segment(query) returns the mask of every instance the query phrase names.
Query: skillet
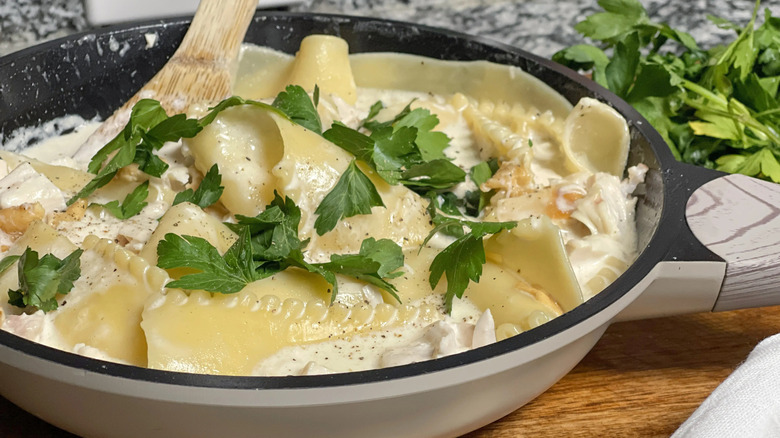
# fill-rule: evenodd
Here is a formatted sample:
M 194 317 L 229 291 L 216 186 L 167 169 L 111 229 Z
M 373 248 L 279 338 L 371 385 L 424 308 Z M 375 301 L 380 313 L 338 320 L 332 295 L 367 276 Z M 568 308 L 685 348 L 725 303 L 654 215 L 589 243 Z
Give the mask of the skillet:
M 780 303 L 767 287 L 778 267 L 767 265 L 773 254 L 770 245 L 755 245 L 763 239 L 780 235 L 775 206 L 780 204 L 775 187 L 746 177 L 733 176 L 676 162 L 658 133 L 635 110 L 608 91 L 571 70 L 518 49 L 477 37 L 400 22 L 345 16 L 258 12 L 244 40 L 293 54 L 304 36 L 314 33 L 336 34 L 349 42 L 351 52 L 399 52 L 452 60 L 485 60 L 517 66 L 551 86 L 573 104 L 586 95 L 608 102 L 629 121 L 631 139 L 629 165 L 644 163 L 651 168 L 639 195 L 637 218 L 640 253 L 634 265 L 596 297 L 538 328 L 478 349 L 431 361 L 384 369 L 331 375 L 284 377 L 240 377 L 199 375 L 146 369 L 101 361 L 49 348 L 0 330 L 0 393 L 24 409 L 61 428 L 83 436 L 405 436 L 455 436 L 476 429 L 515 410 L 554 384 L 585 355 L 614 320 Z M 159 70 L 181 41 L 190 20 L 180 18 L 107 28 L 60 39 L 0 59 L 0 140 L 21 127 L 34 126 L 65 114 L 106 118 Z M 156 32 L 157 44 L 147 49 L 144 36 Z M 727 192 L 737 193 L 721 202 Z M 737 222 L 733 212 L 742 212 Z

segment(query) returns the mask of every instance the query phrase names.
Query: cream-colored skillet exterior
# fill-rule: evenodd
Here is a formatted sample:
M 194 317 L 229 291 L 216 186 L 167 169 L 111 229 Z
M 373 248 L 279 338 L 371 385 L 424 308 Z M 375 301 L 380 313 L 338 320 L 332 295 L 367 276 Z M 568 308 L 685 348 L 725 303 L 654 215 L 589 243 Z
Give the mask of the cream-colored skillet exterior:
M 435 98 L 419 92 L 446 94 L 454 88 L 474 99 L 492 101 L 522 101 L 524 105 L 537 110 L 541 113 L 547 113 L 552 120 L 562 120 L 570 110 L 568 103 L 555 93 L 549 92 L 547 88 L 540 86 L 539 81 L 514 68 L 506 68 L 483 62 L 454 64 L 407 56 L 389 55 L 393 62 L 387 63 L 387 55 L 365 55 L 353 57 L 352 67 L 358 87 L 366 87 L 368 92 L 363 93 L 363 107 L 357 109 L 365 115 L 368 106 L 380 96 L 383 100 L 393 99 L 392 95 L 385 94 L 371 95 L 371 90 L 378 88 L 396 88 L 418 91 L 418 94 L 402 94 L 395 96 L 397 110 L 399 103 L 408 102 L 411 97 L 417 97 L 419 102 L 430 105 L 436 104 Z M 273 357 L 283 364 L 258 365 L 263 374 L 287 374 L 305 372 L 350 371 L 362 369 L 360 363 L 347 361 L 325 369 L 319 368 L 316 360 L 303 360 L 304 363 L 313 363 L 315 367 L 297 368 L 285 368 L 285 364 L 289 365 L 289 358 L 298 355 L 295 359 L 318 357 L 336 355 L 339 349 L 344 349 L 344 340 L 325 344 L 321 349 L 310 356 L 300 354 L 308 348 L 298 348 L 293 351 L 285 351 L 281 357 Z M 140 224 L 135 224 L 131 231 L 123 234 L 139 237 L 137 243 L 127 242 L 128 247 L 138 253 L 144 241 L 154 230 L 155 221 L 164 210 L 163 205 L 171 190 L 176 188 L 176 183 L 183 185 L 182 172 L 173 166 L 163 185 L 157 188 L 157 203 L 152 203 L 141 216 Z M 372 344 L 377 336 L 373 334 L 365 337 L 354 336 L 348 346 L 353 346 L 362 344 L 368 346 L 349 356 L 360 357 L 363 364 L 370 364 L 366 368 L 377 367 L 377 357 L 372 361 L 363 359 L 368 356 L 367 351 L 378 351 Z M 252 79 L 244 72 L 244 78 L 239 72 L 239 84 L 237 88 L 237 94 L 255 98 L 270 97 L 262 87 L 252 86 Z M 456 309 L 455 317 L 468 321 L 477 321 L 480 310 L 471 308 L 468 300 L 464 300 L 465 304 Z M 405 344 L 413 341 L 415 336 L 419 336 L 421 327 L 413 325 L 403 330 L 393 330 L 387 334 L 406 336 Z M 69 350 L 93 355 L 106 360 L 113 357 L 100 351 L 94 353 L 91 346 L 78 343 Z M 260 57 L 254 58 L 248 57 L 244 65 L 262 64 L 264 59 L 277 57 L 277 55 L 262 51 Z M 55 333 L 50 340 L 40 335 L 36 340 L 68 350 L 61 345 Z M 568 303 L 553 291 L 548 292 L 567 310 L 576 305 L 576 300 Z M 112 233 L 119 233 L 124 224 L 115 223 L 107 228 L 103 237 L 111 237 Z M 338 107 L 346 105 L 337 98 L 331 102 L 337 107 L 335 114 L 341 118 L 345 113 Z M 513 207 L 504 210 L 505 220 L 516 220 L 522 217 L 513 217 Z M 77 236 L 72 229 L 65 233 L 79 243 L 86 237 L 82 234 Z M 292 58 L 279 57 L 283 61 L 274 67 L 281 72 L 285 71 L 284 62 L 292 62 Z M 274 84 L 273 76 L 267 71 L 263 73 L 264 83 Z M 455 132 L 462 121 L 450 120 L 450 131 Z M 176 370 L 210 372 L 206 369 L 182 368 Z M 551 176 L 562 176 L 554 172 L 541 177 L 548 182 Z M 39 313 L 35 318 L 43 319 L 42 325 L 46 326 L 47 320 Z M 531 226 L 531 232 L 545 226 L 536 224 Z M 634 237 L 628 232 L 626 240 L 633 244 Z M 9 317 L 9 328 L 15 328 L 14 319 Z M 404 80 L 398 81 L 399 77 L 414 77 L 413 81 Z M 10 316 L 13 310 L 7 307 L 3 310 Z M 545 142 L 537 141 L 537 151 Z M 147 305 L 146 308 L 155 309 L 157 304 Z M 150 302 L 155 303 L 161 300 L 150 298 Z M 572 183 L 586 184 L 576 179 Z M 568 154 L 569 161 L 577 161 Z M 624 268 L 632 260 L 624 261 Z M 204 303 L 211 301 L 204 296 Z M 243 93 L 242 87 L 250 87 Z M 629 204 L 628 208 L 632 208 L 630 201 L 624 200 Z M 594 101 L 591 105 L 600 105 Z M 353 117 L 356 121 L 362 117 Z M 540 265 L 538 270 L 545 267 Z M 428 357 L 416 358 L 420 360 Z M 464 146 L 469 146 L 466 141 Z

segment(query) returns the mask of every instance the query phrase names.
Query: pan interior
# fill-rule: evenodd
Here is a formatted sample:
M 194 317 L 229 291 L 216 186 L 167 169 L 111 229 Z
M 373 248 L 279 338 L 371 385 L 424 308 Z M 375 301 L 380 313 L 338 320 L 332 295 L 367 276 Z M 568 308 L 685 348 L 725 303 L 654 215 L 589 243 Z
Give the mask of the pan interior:
M 426 364 L 415 364 L 388 370 L 375 370 L 333 377 L 289 378 L 243 378 L 189 375 L 141 369 L 103 362 L 69 354 L 31 343 L 4 332 L 0 334 L 0 342 L 19 350 L 73 366 L 133 378 L 199 386 L 242 387 L 279 387 L 324 386 L 395 378 L 481 360 L 539 341 L 584 319 L 612 303 L 647 273 L 666 251 L 667 243 L 659 240 L 657 234 L 665 202 L 664 169 L 673 161 L 662 139 L 636 111 L 596 84 L 554 63 L 509 46 L 476 37 L 409 24 L 362 18 L 280 13 L 257 14 L 245 41 L 293 54 L 304 36 L 314 33 L 332 34 L 346 39 L 353 53 L 376 52 L 398 52 L 451 60 L 484 60 L 517 66 L 549 85 L 573 103 L 586 96 L 609 102 L 628 120 L 632 139 L 628 165 L 643 163 L 651 169 L 644 185 L 638 188 L 637 227 L 640 248 L 644 248 L 635 264 L 614 283 L 601 293 L 587 309 L 578 308 L 538 328 L 485 348 Z M 66 38 L 22 51 L 0 59 L 0 77 L 5 78 L 0 86 L 0 141 L 19 128 L 36 126 L 45 121 L 69 114 L 77 114 L 85 118 L 107 117 L 161 68 L 181 41 L 188 24 L 186 19 L 173 19 L 167 21 L 111 28 Z M 157 34 L 157 43 L 152 47 L 146 47 L 146 34 Z M 118 45 L 121 50 L 109 50 L 109 45 Z

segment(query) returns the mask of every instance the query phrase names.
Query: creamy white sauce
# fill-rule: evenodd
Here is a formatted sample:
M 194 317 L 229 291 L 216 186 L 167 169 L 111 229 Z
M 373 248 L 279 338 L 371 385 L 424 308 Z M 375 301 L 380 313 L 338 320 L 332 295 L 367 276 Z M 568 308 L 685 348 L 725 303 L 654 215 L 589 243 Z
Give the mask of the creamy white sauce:
M 39 126 L 35 127 L 27 127 L 16 130 L 7 138 L 0 137 L 3 149 L 15 152 L 25 150 L 25 153 L 45 141 L 51 140 L 75 129 L 77 132 L 90 123 L 95 127 L 99 125 L 96 120 L 87 121 L 78 115 L 68 115 L 45 122 Z M 66 140 L 66 142 L 76 148 L 80 145 L 71 143 Z
M 147 241 L 158 224 L 158 220 L 168 206 L 160 203 L 152 203 L 146 207 L 138 214 L 125 220 L 121 220 L 101 208 L 88 208 L 83 218 L 77 221 L 63 221 L 55 228 L 76 245 L 82 245 L 87 236 L 94 235 L 103 238 L 121 242 L 125 248 L 138 253 Z
M 61 165 L 86 169 L 85 165 L 88 161 L 79 162 L 73 158 L 80 146 L 86 142 L 89 137 L 101 124 L 96 121 L 88 121 L 78 118 L 73 121 L 77 124 L 72 132 L 60 135 L 53 133 L 47 138 L 25 149 L 23 153 L 27 156 L 34 159 L 51 164 Z
M 34 170 L 29 163 L 22 163 L 11 171 L 0 180 L 0 208 L 10 208 L 34 201 L 39 203 L 47 212 L 54 211 L 61 211 L 65 209 L 65 200 L 62 193 L 48 178 Z
M 367 370 L 410 363 L 448 355 L 486 344 L 495 341 L 495 329 L 492 317 L 484 318 L 482 312 L 467 299 L 454 301 L 452 314 L 441 321 L 428 325 L 417 323 L 391 329 L 374 331 L 346 338 L 286 347 L 259 363 L 253 370 L 253 375 L 290 375 L 323 374 L 338 372 Z M 419 303 L 441 305 L 439 296 L 429 296 Z M 462 334 L 468 339 L 453 343 L 452 337 L 445 336 L 453 333 Z M 476 342 L 471 342 L 476 331 Z M 479 330 L 475 330 L 475 326 L 479 326 Z

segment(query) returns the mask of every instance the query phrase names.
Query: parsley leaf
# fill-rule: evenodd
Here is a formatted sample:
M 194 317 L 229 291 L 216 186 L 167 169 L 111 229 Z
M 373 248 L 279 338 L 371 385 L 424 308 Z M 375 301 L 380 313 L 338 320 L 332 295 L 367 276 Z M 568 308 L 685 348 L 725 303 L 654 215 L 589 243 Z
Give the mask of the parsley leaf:
M 300 241 L 298 234 L 298 230 L 301 218 L 301 211 L 291 198 L 283 198 L 275 192 L 275 197 L 265 210 L 254 217 L 236 215 L 237 224 L 225 224 L 237 232 L 243 227 L 249 227 L 254 249 L 255 259 L 267 264 L 284 262 L 291 254 L 302 252 L 308 241 Z
M 93 203 L 89 205 L 99 206 L 102 207 L 119 219 L 124 220 L 136 215 L 148 204 L 145 200 L 148 196 L 149 192 L 148 190 L 149 182 L 148 180 L 135 188 L 132 192 L 128 194 L 120 205 L 119 201 L 115 200 L 105 204 Z
M 88 166 L 88 171 L 95 174 L 98 173 L 103 163 L 111 153 L 121 148 L 128 143 L 136 143 L 140 138 L 140 133 L 148 130 L 153 126 L 165 119 L 167 115 L 159 102 L 151 99 L 140 99 L 134 106 L 131 111 L 131 115 L 124 129 L 113 139 L 96 153 L 91 160 Z
M 339 220 L 360 214 L 371 214 L 371 207 L 378 206 L 384 207 L 384 203 L 372 182 L 358 167 L 355 160 L 353 160 L 333 188 L 325 197 L 315 211 L 318 216 L 314 225 L 318 234 L 322 235 L 335 227 Z
M 449 145 L 449 138 L 442 132 L 432 130 L 439 124 L 438 117 L 425 108 L 417 108 L 410 111 L 403 116 L 398 118 L 393 124 L 394 129 L 399 129 L 403 127 L 413 127 L 417 128 L 417 135 L 414 141 L 421 155 L 422 161 L 428 161 L 446 158 L 443 152 Z
M 410 127 L 401 127 L 396 130 L 392 127 L 384 127 L 373 132 L 370 137 L 373 141 L 369 154 L 369 160 L 363 159 L 364 162 L 371 164 L 382 178 L 389 183 L 395 185 L 403 182 L 403 171 L 416 163 L 422 162 L 421 155 L 414 145 L 417 134 L 416 128 Z
M 133 163 L 137 164 L 139 169 L 140 170 L 154 177 L 159 177 L 167 170 L 169 166 L 155 154 L 153 153 L 153 149 L 146 143 L 142 143 L 136 146 L 135 155 L 133 158 Z
M 441 214 L 438 210 L 438 203 L 434 196 L 428 208 L 433 221 L 436 225 L 424 241 L 423 245 L 429 241 L 438 231 L 458 238 L 436 255 L 430 266 L 429 282 L 432 290 L 437 286 L 442 276 L 446 276 L 447 282 L 447 289 L 445 293 L 445 305 L 447 312 L 451 314 L 454 297 L 461 298 L 470 281 L 478 282 L 482 273 L 483 266 L 486 261 L 483 242 L 484 236 L 513 228 L 518 224 L 514 222 L 485 222 L 471 221 Z
M 411 112 L 411 102 L 391 120 L 384 122 L 379 122 L 373 119 L 383 107 L 381 102 L 376 102 L 372 107 L 368 118 L 362 122 L 362 126 L 370 131 L 374 131 L 392 126 L 401 119 Z M 374 112 L 375 105 L 378 109 Z M 381 107 L 376 105 L 382 105 Z
M 768 148 L 762 148 L 757 151 L 748 153 L 723 155 L 717 159 L 718 169 L 730 173 L 739 173 L 749 175 L 764 175 L 775 181 L 780 181 L 780 164 L 776 155 Z
M 433 192 L 429 192 L 426 197 L 430 200 L 427 208 L 431 221 L 435 227 L 436 232 L 440 232 L 446 235 L 456 237 L 460 237 L 464 235 L 463 225 L 455 219 L 461 219 L 463 215 L 460 209 L 464 202 L 453 193 L 447 192 L 440 194 Z M 435 233 L 431 232 L 426 239 L 425 243 L 432 238 Z
M 384 278 L 394 278 L 403 274 L 397 270 L 403 266 L 404 260 L 402 249 L 394 241 L 387 239 L 382 239 L 378 241 L 373 238 L 363 240 L 358 254 L 332 255 L 329 262 L 315 265 L 327 271 L 352 277 L 361 280 L 378 287 L 388 292 L 400 302 L 400 298 L 397 294 L 397 289 Z
M 350 153 L 363 162 L 370 163 L 373 161 L 373 157 L 376 140 L 356 130 L 350 128 L 340 123 L 334 123 L 331 128 L 323 133 L 323 137 Z
M 221 184 L 221 176 L 219 172 L 218 165 L 214 164 L 205 175 L 197 189 L 193 191 L 191 188 L 176 194 L 172 205 L 176 205 L 182 202 L 189 202 L 197 205 L 203 208 L 209 207 L 218 201 L 223 192 L 224 188 Z
M 451 314 L 454 297 L 461 298 L 470 281 L 478 282 L 482 273 L 482 267 L 486 261 L 482 237 L 467 233 L 448 246 L 435 257 L 430 267 L 429 283 L 432 289 L 436 287 L 442 276 L 446 274 L 447 284 L 447 290 L 445 294 L 445 307 L 447 312 Z
M 254 217 L 237 216 L 238 224 L 228 226 L 236 230 L 240 227 L 249 227 L 252 237 L 252 243 L 258 270 L 268 275 L 293 267 L 302 269 L 322 276 L 333 288 L 331 292 L 331 301 L 335 300 L 338 290 L 338 286 L 335 273 L 304 260 L 303 251 L 309 241 L 301 241 L 298 235 L 298 230 L 301 218 L 300 208 L 289 198 L 283 198 L 275 192 L 275 198 L 266 208 L 263 212 Z
M 249 228 L 244 227 L 240 230 L 238 238 L 223 256 L 219 254 L 218 250 L 205 239 L 190 235 L 181 236 L 171 233 L 166 234 L 164 239 L 160 241 L 157 248 L 158 258 L 158 266 L 164 269 L 184 267 L 196 270 L 201 272 L 183 275 L 180 279 L 167 283 L 166 288 L 199 289 L 227 294 L 238 292 L 251 282 L 264 277 L 255 270 Z
M 9 255 L 0 260 L 0 274 L 2 274 L 9 267 L 21 257 L 18 255 Z
M 423 189 L 429 188 L 438 189 L 447 189 L 464 180 L 466 173 L 463 169 L 454 164 L 447 159 L 435 159 L 435 160 L 419 163 L 411 166 L 406 170 L 401 173 L 401 182 L 408 187 L 419 187 Z
M 47 312 L 57 309 L 58 305 L 56 298 L 57 294 L 66 295 L 73 287 L 73 282 L 77 280 L 81 274 L 80 265 L 80 257 L 83 250 L 77 249 L 62 260 L 51 254 L 46 254 L 39 259 L 39 253 L 27 247 L 18 259 L 19 290 L 8 290 L 9 304 L 19 307 L 29 307 Z M 10 263 L 5 258 L 0 264 Z
M 482 184 L 488 181 L 495 173 L 499 167 L 498 160 L 494 158 L 487 161 L 480 162 L 472 168 L 469 175 L 471 179 L 477 187 L 477 190 L 467 192 L 465 198 L 465 203 L 466 213 L 472 216 L 476 217 L 485 207 L 489 203 L 491 198 L 495 195 L 496 190 L 491 190 L 487 192 L 483 192 L 480 188 Z M 532 144 L 529 138 L 529 145 Z
M 335 124 L 323 134 L 326 139 L 354 155 L 360 160 L 370 165 L 386 181 L 391 184 L 401 184 L 424 192 L 430 189 L 445 189 L 463 181 L 466 173 L 446 158 L 443 151 L 449 144 L 449 139 L 444 133 L 431 131 L 439 122 L 437 117 L 424 108 L 411 109 L 409 104 L 393 119 L 386 122 L 377 122 L 370 118 L 363 122 L 364 127 L 372 131 L 369 136 L 340 124 Z
M 274 100 L 272 105 L 285 113 L 294 122 L 318 134 L 322 134 L 322 127 L 319 115 L 316 109 L 319 93 L 319 88 L 315 86 L 314 95 L 314 102 L 309 98 L 308 94 L 302 87 L 295 85 L 288 85 L 284 91 L 280 92 Z
M 608 56 L 599 48 L 585 44 L 579 44 L 561 50 L 557 52 L 552 56 L 552 60 L 575 70 L 591 71 L 593 80 L 603 86 L 608 87 L 605 70 L 609 60 Z
M 366 123 L 370 121 L 375 118 L 382 109 L 384 109 L 384 105 L 381 101 L 377 101 L 370 107 L 369 112 L 364 120 L 361 120 L 360 127 L 364 127 Z
M 583 21 L 578 24 L 573 28 L 584 35 L 596 40 L 616 41 L 625 34 L 633 30 L 634 26 L 644 23 L 647 19 L 646 13 L 642 5 L 636 0 L 599 0 L 598 4 L 604 8 L 605 12 L 596 13 L 588 17 Z
M 605 72 L 608 88 L 617 94 L 622 97 L 626 96 L 630 87 L 634 80 L 639 63 L 640 54 L 639 49 L 639 38 L 638 33 L 632 32 L 618 42 L 612 59 L 605 68 Z

